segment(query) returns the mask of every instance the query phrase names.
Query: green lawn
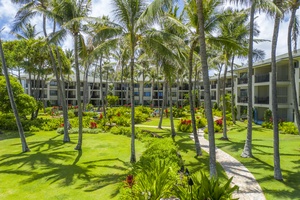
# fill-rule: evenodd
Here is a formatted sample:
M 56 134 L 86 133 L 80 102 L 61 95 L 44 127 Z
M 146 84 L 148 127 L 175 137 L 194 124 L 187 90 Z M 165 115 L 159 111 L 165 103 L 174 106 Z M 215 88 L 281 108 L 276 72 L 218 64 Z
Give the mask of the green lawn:
M 280 141 L 281 167 L 284 180 L 283 182 L 277 181 L 273 178 L 273 131 L 269 129 L 265 129 L 257 125 L 253 125 L 253 158 L 244 158 L 240 157 L 243 149 L 247 131 L 246 124 L 238 122 L 236 126 L 232 127 L 228 132 L 229 141 L 220 140 L 222 134 L 216 134 L 216 145 L 243 163 L 253 174 L 261 186 L 267 199 L 271 200 L 276 199 L 300 199 L 300 135 L 286 135 L 280 134 Z
M 33 200 L 41 199 L 45 200 L 62 199 L 66 200 L 81 199 L 119 199 L 119 188 L 132 166 L 129 162 L 130 152 L 130 138 L 125 136 L 115 135 L 109 133 L 89 134 L 84 134 L 83 141 L 83 151 L 79 152 L 74 150 L 77 140 L 77 134 L 71 134 L 71 143 L 62 143 L 62 136 L 53 131 L 49 132 L 27 133 L 27 142 L 32 152 L 21 153 L 21 149 L 20 140 L 16 132 L 6 132 L 0 135 L 0 199 L 11 200 L 20 199 L 24 200 L 28 199 Z M 196 171 L 201 170 L 208 174 L 208 155 L 204 151 L 202 157 L 195 157 L 194 144 L 187 133 L 178 133 L 175 139 L 185 164 L 191 173 Z M 171 139 L 169 129 L 146 128 L 160 135 Z M 137 157 L 139 157 L 145 149 L 142 141 L 136 140 L 136 149 Z M 218 172 L 222 181 L 225 181 L 226 176 L 220 165 L 218 165 Z
M 72 143 L 62 143 L 62 136 L 54 132 L 41 132 L 35 134 L 27 135 L 27 142 L 32 152 L 26 153 L 21 153 L 20 139 L 18 138 L 16 133 L 12 133 L 7 136 L 0 134 L 0 199 L 10 200 L 21 199 L 41 199 L 45 200 L 62 199 L 66 200 L 83 199 L 119 199 L 117 198 L 119 184 L 124 180 L 131 165 L 128 161 L 130 156 L 130 138 L 123 136 L 116 136 L 108 133 L 92 134 L 85 134 L 83 141 L 83 152 L 74 151 L 77 139 L 77 135 L 71 135 Z M 144 149 L 142 142 L 136 141 L 136 149 L 138 157 Z

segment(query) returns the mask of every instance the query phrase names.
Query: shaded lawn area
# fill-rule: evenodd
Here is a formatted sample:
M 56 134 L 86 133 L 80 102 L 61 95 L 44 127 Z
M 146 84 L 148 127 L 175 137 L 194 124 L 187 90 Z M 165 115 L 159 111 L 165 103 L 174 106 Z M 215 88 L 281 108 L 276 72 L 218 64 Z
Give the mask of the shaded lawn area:
M 130 154 L 130 138 L 125 136 L 118 136 L 107 133 L 91 134 L 84 134 L 83 139 L 83 151 L 79 152 L 74 150 L 77 140 L 77 134 L 70 134 L 72 143 L 62 143 L 62 135 L 53 132 L 43 132 L 27 135 L 27 141 L 31 151 L 27 153 L 20 153 L 21 149 L 20 140 L 17 133 L 9 133 L 8 140 L 6 134 L 0 135 L 0 199 L 12 200 L 19 199 L 52 199 L 67 199 L 71 200 L 76 199 L 118 199 L 118 189 L 125 178 L 131 166 L 129 162 Z M 136 142 L 136 150 L 138 158 L 144 150 L 144 146 L 138 139 Z
M 230 127 L 228 133 L 229 141 L 220 140 L 222 134 L 216 134 L 216 145 L 223 150 L 242 162 L 252 173 L 260 184 L 267 199 L 273 200 L 274 199 L 300 199 L 300 135 L 290 135 L 280 134 L 280 144 L 281 166 L 284 182 L 276 181 L 273 177 L 273 130 L 263 128 L 257 125 L 253 125 L 253 158 L 244 158 L 240 157 L 243 150 L 247 132 L 247 124 L 239 122 L 238 121 L 236 126 Z
M 74 150 L 77 140 L 77 134 L 70 134 L 72 143 L 63 143 L 62 140 L 63 135 L 58 135 L 55 131 L 47 132 L 27 133 L 27 141 L 31 151 L 27 153 L 20 153 L 21 149 L 20 140 L 16 132 L 11 132 L 0 135 L 0 199 L 11 200 L 20 199 L 45 200 L 62 199 L 66 200 L 81 199 L 119 199 L 119 190 L 128 173 L 131 168 L 129 161 L 130 155 L 130 138 L 122 135 L 114 135 L 109 133 L 89 134 L 83 134 L 83 151 L 79 152 Z M 185 164 L 191 173 L 201 170 L 208 174 L 209 164 L 208 154 L 204 152 L 202 157 L 195 157 L 194 142 L 189 138 L 189 134 L 185 133 L 178 133 L 175 139 Z M 171 139 L 169 130 L 165 129 L 147 128 L 148 130 L 157 132 L 157 134 Z M 138 159 L 145 149 L 144 144 L 140 141 L 136 139 L 136 153 Z M 222 168 L 218 165 L 218 172 L 222 182 L 226 181 L 226 176 Z

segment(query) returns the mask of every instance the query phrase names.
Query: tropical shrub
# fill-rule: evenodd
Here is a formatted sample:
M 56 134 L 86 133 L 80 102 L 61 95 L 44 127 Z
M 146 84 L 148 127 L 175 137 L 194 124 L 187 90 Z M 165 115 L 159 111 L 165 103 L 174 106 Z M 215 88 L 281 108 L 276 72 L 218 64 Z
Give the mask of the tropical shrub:
M 173 117 L 177 118 L 184 117 L 186 116 L 185 109 L 184 109 L 181 107 L 178 108 L 174 106 L 172 109 L 173 113 Z
M 293 122 L 282 122 L 279 127 L 280 133 L 285 134 L 292 134 L 297 135 L 298 133 L 299 135 L 298 130 L 296 126 Z
M 182 184 L 179 184 L 175 185 L 175 190 L 176 196 L 180 199 L 191 199 L 198 200 L 211 199 L 218 200 L 225 199 L 229 200 L 233 199 L 232 195 L 234 191 L 238 190 L 238 186 L 234 185 L 236 186 L 231 187 L 230 185 L 232 181 L 233 177 L 228 180 L 224 185 L 221 185 L 221 184 L 218 178 L 213 178 L 209 179 L 204 173 L 200 172 L 199 172 L 186 179 L 186 183 Z
M 100 129 L 94 128 L 96 129 L 84 128 L 82 129 L 82 133 L 96 134 L 102 132 L 102 130 Z M 80 131 L 79 130 L 78 128 L 73 128 L 69 130 L 68 133 L 71 134 L 76 134 Z M 56 132 L 59 134 L 64 134 L 64 128 L 58 128 Z
M 196 117 L 196 124 L 197 128 L 204 128 L 207 124 L 207 120 L 203 117 Z
M 183 132 L 192 132 L 192 126 L 191 122 L 192 124 L 191 120 L 185 119 L 180 119 L 180 120 L 177 125 L 177 130 Z

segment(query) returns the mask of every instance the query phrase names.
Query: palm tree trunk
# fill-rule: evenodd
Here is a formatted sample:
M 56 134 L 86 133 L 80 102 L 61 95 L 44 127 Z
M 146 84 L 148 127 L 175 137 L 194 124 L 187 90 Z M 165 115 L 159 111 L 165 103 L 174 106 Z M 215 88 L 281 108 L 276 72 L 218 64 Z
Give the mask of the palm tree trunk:
M 74 50 L 75 62 L 76 80 L 77 97 L 78 111 L 78 125 L 79 123 L 78 132 L 78 140 L 75 150 L 82 150 L 82 114 L 81 97 L 81 88 L 80 75 L 78 59 L 78 34 L 74 34 Z
M 248 107 L 247 114 L 248 116 L 247 133 L 246 139 L 243 151 L 241 155 L 241 157 L 248 158 L 248 157 L 252 157 L 252 127 L 253 109 L 252 90 L 252 81 L 253 61 L 253 38 L 254 20 L 254 16 L 256 3 L 253 1 L 251 6 L 250 15 L 250 25 L 249 42 L 248 61 L 248 91 L 247 89 L 248 97 Z
M 166 91 L 163 91 L 163 100 L 162 102 L 160 114 L 160 118 L 158 126 L 159 129 L 162 129 L 162 124 L 164 112 L 166 101 L 166 96 L 167 98 Z M 165 89 L 165 83 L 164 81 L 163 86 Z M 160 101 L 159 98 L 159 94 L 158 97 L 158 102 Z
M 58 80 L 56 81 L 61 84 L 58 84 L 58 85 L 61 96 L 62 103 L 62 107 L 64 120 L 64 135 L 63 142 L 70 142 L 70 139 L 68 131 L 70 127 L 69 125 L 68 114 L 68 106 L 66 101 L 65 92 L 65 83 L 62 71 L 62 67 L 61 58 L 58 49 L 57 45 L 56 47 L 57 55 L 59 68 L 60 70 L 60 76 L 62 81 Z
M 278 112 L 277 91 L 277 87 L 276 89 L 277 81 L 276 58 L 276 51 L 280 22 L 281 16 L 277 13 L 276 13 L 274 25 L 273 35 L 272 42 L 271 64 L 272 72 L 271 86 L 272 90 L 272 112 L 273 122 L 274 142 L 274 178 L 277 180 L 282 180 L 282 175 L 280 165 L 280 160 L 279 143 L 279 139 L 278 118 Z M 282 0 L 276 0 L 276 4 L 280 10 L 281 8 Z
M 210 177 L 215 177 L 217 176 L 216 165 L 216 158 L 215 143 L 214 128 L 214 124 L 212 112 L 212 107 L 211 103 L 209 79 L 208 67 L 206 49 L 205 37 L 204 28 L 204 16 L 203 12 L 204 10 L 203 5 L 203 1 L 201 0 L 197 0 L 197 12 L 199 24 L 199 32 L 200 50 L 200 54 L 202 67 L 203 75 L 204 89 L 205 107 L 205 111 L 207 119 L 208 125 L 209 144 L 210 164 Z
M 105 104 L 105 99 L 103 93 L 103 82 L 102 77 L 103 79 L 102 70 L 102 63 L 103 55 L 100 56 L 100 62 L 99 60 L 100 67 L 99 65 L 100 69 L 100 73 L 99 71 L 100 75 L 99 74 L 100 82 L 100 95 L 102 107 L 102 111 L 104 114 L 105 119 L 106 117 L 106 113 L 105 109 L 106 111 Z
M 131 163 L 135 163 L 136 162 L 135 147 L 135 125 L 134 118 L 135 114 L 134 101 L 134 55 L 132 55 L 130 63 L 130 69 L 131 87 L 131 97 L 130 95 L 131 103 L 131 154 L 130 161 Z
M 233 124 L 236 124 L 236 119 L 234 118 L 236 118 L 234 106 L 235 102 L 234 84 L 234 77 L 233 72 L 234 58 L 235 58 L 233 54 L 232 58 L 231 67 L 231 108 L 232 118 Z
M 121 97 L 120 95 L 121 101 L 121 106 L 123 106 L 123 75 L 124 71 L 123 73 L 124 67 L 122 62 L 121 71 Z
M 296 120 L 296 124 L 298 129 L 298 133 L 300 134 L 300 116 L 298 108 L 298 100 L 296 88 L 295 77 L 295 71 L 293 58 L 292 51 L 292 30 L 294 23 L 296 15 L 297 8 L 293 8 L 291 14 L 290 21 L 288 29 L 288 47 L 289 65 L 290 73 L 292 90 L 293 104 L 294 108 L 294 112 Z
M 30 151 L 30 150 L 27 144 L 24 131 L 20 119 L 16 105 L 14 99 L 13 92 L 11 86 L 7 68 L 5 60 L 4 55 L 2 44 L 2 40 L 0 38 L 0 49 L 2 64 L 3 71 L 4 77 L 5 75 L 7 89 L 11 105 L 14 115 L 16 119 L 16 123 L 18 128 L 19 135 L 21 140 L 22 148 L 22 152 L 26 152 Z
M 227 133 L 226 115 L 226 90 L 225 92 L 226 88 L 226 78 L 228 65 L 227 64 L 227 57 L 226 55 L 226 60 L 225 67 L 223 83 L 223 134 L 222 139 L 227 140 L 228 140 Z
M 189 75 L 188 79 L 189 85 L 189 93 L 190 109 L 192 125 L 193 134 L 195 143 L 196 156 L 200 156 L 202 155 L 199 138 L 198 137 L 196 124 L 195 115 L 195 111 L 193 95 L 192 90 L 192 80 L 193 62 L 193 57 L 194 49 L 196 45 L 196 41 L 193 41 L 193 42 L 190 49 L 189 56 Z
M 169 94 L 170 108 L 170 117 L 171 133 L 172 139 L 174 140 L 176 135 L 174 123 L 173 118 L 173 114 L 172 105 L 173 107 L 172 102 L 172 94 L 171 96 L 172 90 L 172 84 L 169 84 L 169 90 L 170 96 Z

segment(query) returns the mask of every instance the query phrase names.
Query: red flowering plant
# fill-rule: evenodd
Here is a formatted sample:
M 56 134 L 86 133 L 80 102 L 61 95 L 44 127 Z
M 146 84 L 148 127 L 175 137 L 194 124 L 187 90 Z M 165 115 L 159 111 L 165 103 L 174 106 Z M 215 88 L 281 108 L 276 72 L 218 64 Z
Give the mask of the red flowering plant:
M 93 129 L 97 128 L 97 123 L 92 121 L 91 123 L 90 121 L 90 128 Z
M 223 124 L 223 119 L 222 118 L 220 119 L 215 120 L 216 125 L 220 126 L 221 128 Z
M 192 121 L 188 119 L 180 119 L 180 120 L 177 126 L 177 130 L 183 132 L 191 132 L 192 130 Z
M 133 188 L 131 187 L 133 187 L 135 180 L 134 182 L 134 178 L 133 175 L 127 175 L 127 176 L 124 182 L 125 182 L 125 187 Z

